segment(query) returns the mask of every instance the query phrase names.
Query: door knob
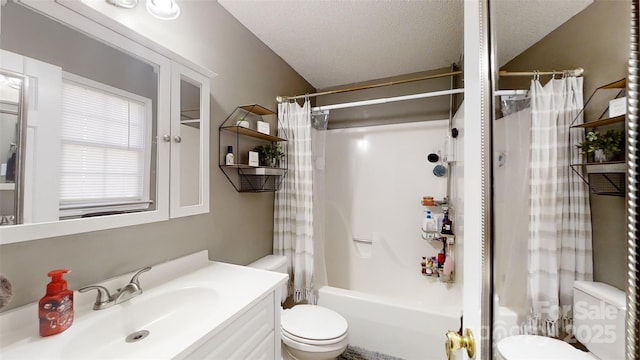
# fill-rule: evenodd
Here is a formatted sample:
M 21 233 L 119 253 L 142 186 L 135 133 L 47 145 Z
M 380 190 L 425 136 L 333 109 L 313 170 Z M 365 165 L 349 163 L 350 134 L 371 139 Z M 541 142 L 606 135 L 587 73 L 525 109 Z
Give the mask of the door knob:
M 177 134 L 174 138 L 174 140 L 176 143 L 180 143 L 182 140 L 180 136 L 178 135 Z
M 164 136 L 163 134 L 163 140 L 166 142 L 170 142 L 171 140 L 171 136 L 169 134 L 165 134 Z
M 464 336 L 461 336 L 458 332 L 454 331 L 449 331 L 445 334 L 447 339 L 445 345 L 447 357 L 449 360 L 453 360 L 453 353 L 461 348 L 466 349 L 468 357 L 471 359 L 474 359 L 475 353 L 475 343 L 473 335 L 470 329 L 466 328 L 464 332 Z

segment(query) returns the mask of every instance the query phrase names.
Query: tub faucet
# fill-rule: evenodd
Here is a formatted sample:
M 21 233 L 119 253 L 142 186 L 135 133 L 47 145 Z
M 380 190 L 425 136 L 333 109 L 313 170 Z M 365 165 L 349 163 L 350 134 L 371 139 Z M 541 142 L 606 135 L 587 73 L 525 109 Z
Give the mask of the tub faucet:
M 141 274 L 150 270 L 151 270 L 151 267 L 145 267 L 134 274 L 130 282 L 121 288 L 116 290 L 117 292 L 113 295 L 110 294 L 107 288 L 97 285 L 88 285 L 77 290 L 82 293 L 92 290 L 97 290 L 97 296 L 93 308 L 95 310 L 99 310 L 108 308 L 112 306 L 126 301 L 141 294 L 143 292 L 138 279 Z

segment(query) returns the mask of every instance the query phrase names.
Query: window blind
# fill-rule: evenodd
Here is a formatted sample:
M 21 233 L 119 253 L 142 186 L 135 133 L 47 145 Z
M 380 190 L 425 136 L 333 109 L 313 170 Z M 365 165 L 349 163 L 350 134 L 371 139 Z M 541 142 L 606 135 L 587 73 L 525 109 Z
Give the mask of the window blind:
M 60 203 L 62 209 L 66 205 L 86 203 L 95 210 L 95 205 L 104 203 L 105 207 L 116 205 L 149 200 L 146 191 L 147 177 L 145 168 L 147 116 L 147 108 L 145 103 L 122 95 L 122 91 L 112 92 L 102 89 L 108 87 L 101 84 L 101 89 L 64 78 L 62 90 L 61 166 L 60 171 Z

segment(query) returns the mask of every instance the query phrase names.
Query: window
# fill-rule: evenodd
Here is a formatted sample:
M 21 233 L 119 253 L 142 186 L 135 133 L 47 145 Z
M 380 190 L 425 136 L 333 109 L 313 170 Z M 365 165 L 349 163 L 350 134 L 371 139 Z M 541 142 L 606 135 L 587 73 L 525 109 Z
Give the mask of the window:
M 150 150 L 150 136 L 151 100 L 140 96 L 65 72 L 63 79 L 62 91 L 61 161 L 60 174 L 60 217 L 64 218 L 148 209 L 150 203 L 149 190 L 150 163 L 148 154 Z

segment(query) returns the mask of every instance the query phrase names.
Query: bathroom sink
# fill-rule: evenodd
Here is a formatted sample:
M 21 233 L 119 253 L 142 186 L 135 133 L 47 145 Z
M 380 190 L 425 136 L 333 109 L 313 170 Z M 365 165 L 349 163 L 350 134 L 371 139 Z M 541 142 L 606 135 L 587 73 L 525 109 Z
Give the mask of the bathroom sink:
M 153 266 L 140 280 L 144 292 L 128 300 L 100 310 L 93 310 L 96 300 L 96 292 L 74 292 L 74 321 L 72 326 L 63 333 L 40 338 L 36 314 L 39 304 L 35 302 L 0 314 L 0 360 L 45 358 L 53 360 L 72 359 L 171 359 L 176 360 L 210 358 L 256 358 L 255 354 L 264 352 L 262 338 L 236 337 L 235 323 L 246 325 L 249 321 L 258 322 L 249 328 L 251 334 L 268 335 L 268 319 L 272 319 L 280 297 L 280 288 L 286 281 L 288 275 L 209 260 L 207 251 L 205 250 Z M 134 272 L 96 283 L 113 292 L 124 284 L 129 284 Z M 274 358 L 280 358 L 278 348 L 274 344 Z
M 190 336 L 191 332 L 198 330 L 198 325 L 209 322 L 215 317 L 219 296 L 215 290 L 208 288 L 191 287 L 189 288 L 173 289 L 169 291 L 145 293 L 131 300 L 108 309 L 103 310 L 85 321 L 76 321 L 74 335 L 62 351 L 62 358 L 105 358 L 145 357 L 142 352 L 148 352 L 148 348 L 160 349 L 180 337 Z

